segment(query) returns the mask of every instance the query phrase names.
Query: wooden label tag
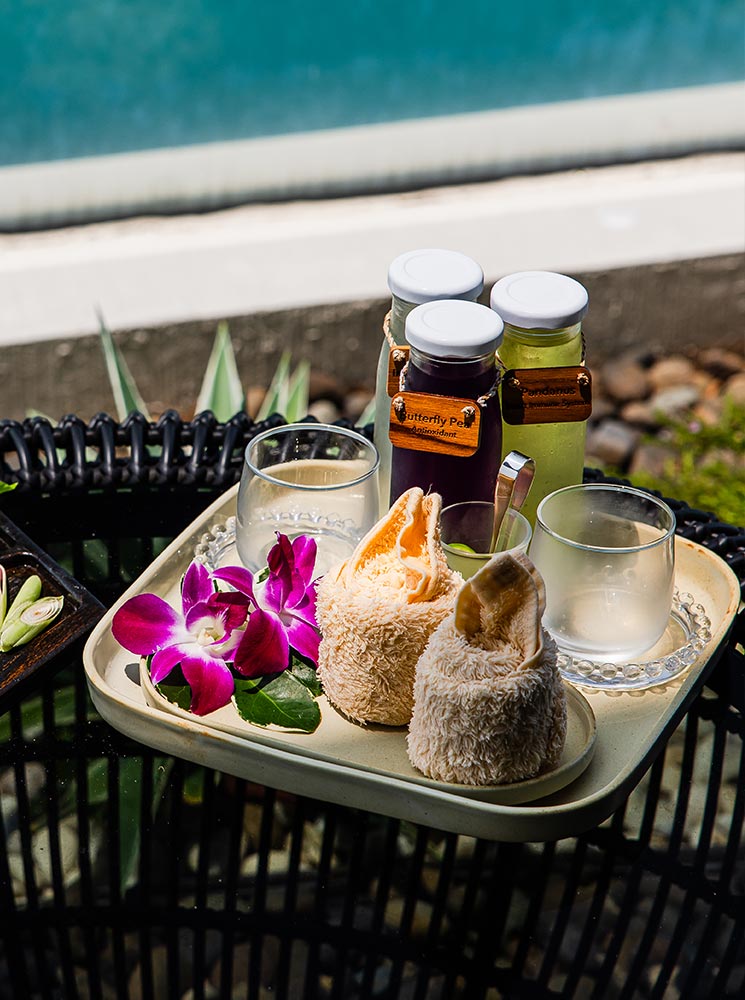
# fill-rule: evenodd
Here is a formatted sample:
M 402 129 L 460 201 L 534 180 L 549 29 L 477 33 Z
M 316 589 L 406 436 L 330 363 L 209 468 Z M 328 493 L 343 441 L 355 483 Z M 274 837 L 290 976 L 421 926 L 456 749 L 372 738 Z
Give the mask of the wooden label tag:
M 408 360 L 410 348 L 407 344 L 406 346 L 397 346 L 390 349 L 388 365 L 387 386 L 387 393 L 391 398 L 398 393 L 400 385 L 400 377 L 401 371 Z
M 547 423 L 580 422 L 589 419 L 592 408 L 590 371 L 581 365 L 553 368 L 517 369 L 506 371 L 502 381 L 502 414 L 505 422 L 512 425 Z
M 423 393 L 397 392 L 391 403 L 389 436 L 393 445 L 400 448 L 466 457 L 473 455 L 478 449 L 480 437 L 480 408 L 474 400 Z

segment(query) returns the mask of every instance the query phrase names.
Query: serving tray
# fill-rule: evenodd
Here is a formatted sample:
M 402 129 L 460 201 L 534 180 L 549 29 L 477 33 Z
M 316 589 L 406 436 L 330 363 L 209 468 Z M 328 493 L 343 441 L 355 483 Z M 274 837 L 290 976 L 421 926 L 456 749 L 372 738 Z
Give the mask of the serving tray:
M 98 624 L 85 647 L 84 660 L 91 696 L 99 712 L 112 726 L 154 748 L 277 789 L 401 818 L 444 830 L 504 841 L 543 841 L 576 834 L 603 821 L 619 806 L 637 783 L 703 683 L 718 656 L 739 604 L 739 582 L 720 557 L 692 542 L 676 538 L 676 586 L 702 604 L 711 622 L 711 638 L 687 669 L 667 685 L 636 692 L 572 691 L 568 699 L 575 732 L 567 757 L 560 765 L 562 780 L 519 791 L 511 800 L 502 798 L 506 786 L 476 789 L 430 781 L 411 768 L 404 752 L 405 730 L 358 726 L 342 718 L 322 700 L 322 722 L 315 734 L 298 734 L 246 726 L 243 732 L 224 719 L 198 718 L 159 705 L 141 685 L 139 660 L 116 643 L 110 631 L 114 613 L 128 598 L 148 591 L 175 602 L 180 580 L 205 532 L 235 514 L 237 486 L 215 502 L 159 556 Z

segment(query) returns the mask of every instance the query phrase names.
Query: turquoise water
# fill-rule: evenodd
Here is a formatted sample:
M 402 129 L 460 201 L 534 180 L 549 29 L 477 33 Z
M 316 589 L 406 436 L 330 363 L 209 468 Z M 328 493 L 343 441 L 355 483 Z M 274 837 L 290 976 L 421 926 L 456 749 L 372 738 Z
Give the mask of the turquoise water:
M 283 0 L 177 0 L 0 0 L 0 163 L 8 164 L 239 138 L 727 81 L 745 77 L 745 0 L 537 0 L 519 3 L 440 0 Z

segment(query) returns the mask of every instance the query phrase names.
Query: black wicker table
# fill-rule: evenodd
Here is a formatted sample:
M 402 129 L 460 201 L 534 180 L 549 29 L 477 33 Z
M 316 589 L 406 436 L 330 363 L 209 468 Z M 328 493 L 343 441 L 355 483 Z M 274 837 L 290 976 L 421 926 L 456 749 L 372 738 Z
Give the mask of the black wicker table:
M 633 794 L 604 824 L 578 837 L 547 843 L 491 843 L 275 791 L 159 754 L 117 733 L 98 717 L 89 702 L 77 643 L 66 648 L 0 718 L 0 998 L 265 998 L 528 998 L 737 997 L 745 995 L 745 653 L 745 617 L 741 612 L 706 686 Z M 205 413 L 188 423 L 168 412 L 154 425 L 135 414 L 122 425 L 102 414 L 87 424 L 71 416 L 53 427 L 46 420 L 0 421 L 0 479 L 20 485 L 2 498 L 2 511 L 106 606 L 111 604 L 172 538 L 239 478 L 245 442 L 281 417 L 257 425 L 241 414 L 223 425 Z M 673 499 L 679 533 L 721 554 L 745 587 L 745 532 Z

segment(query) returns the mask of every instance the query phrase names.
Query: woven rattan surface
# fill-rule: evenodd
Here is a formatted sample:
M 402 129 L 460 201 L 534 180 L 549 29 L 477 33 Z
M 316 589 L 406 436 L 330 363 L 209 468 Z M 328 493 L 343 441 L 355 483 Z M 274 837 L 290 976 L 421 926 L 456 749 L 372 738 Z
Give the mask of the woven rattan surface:
M 552 843 L 492 844 L 276 792 L 159 755 L 111 730 L 92 710 L 77 657 L 53 664 L 25 699 L 0 718 L 0 998 L 134 997 L 360 997 L 442 998 L 459 997 L 737 997 L 745 992 L 745 753 L 745 665 L 742 614 L 708 685 L 630 800 L 602 826 L 578 838 Z M 246 441 L 282 417 L 257 425 L 242 414 L 222 425 L 206 413 L 187 423 L 171 412 L 152 425 L 136 414 L 122 424 L 103 414 L 91 420 L 0 422 L 0 478 L 20 485 L 2 498 L 4 513 L 105 603 L 111 603 L 167 543 L 219 494 L 238 480 Z M 745 532 L 673 498 L 680 533 L 721 554 L 745 586 Z

